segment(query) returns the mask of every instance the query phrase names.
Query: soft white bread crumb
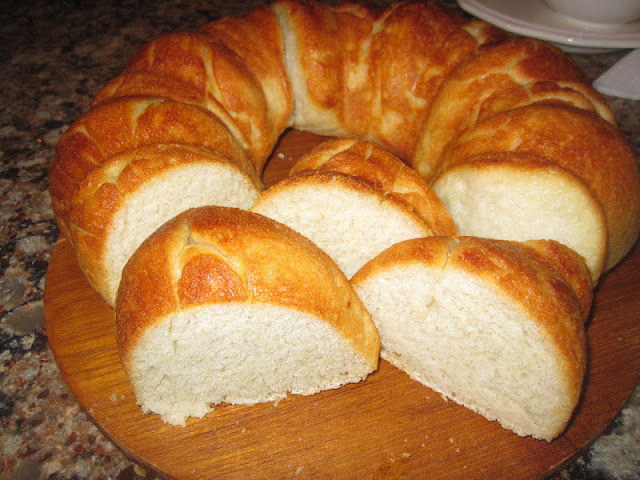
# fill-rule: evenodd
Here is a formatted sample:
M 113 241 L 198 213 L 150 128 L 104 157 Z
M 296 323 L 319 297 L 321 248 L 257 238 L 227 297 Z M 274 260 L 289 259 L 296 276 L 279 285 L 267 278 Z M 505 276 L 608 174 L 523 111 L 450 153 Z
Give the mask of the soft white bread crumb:
M 145 411 L 157 412 L 166 423 L 185 425 L 186 417 L 202 417 L 213 409 L 212 404 L 252 404 L 285 398 L 287 393 L 308 395 L 362 380 L 370 373 L 371 366 L 344 338 L 336 335 L 331 325 L 316 317 L 288 308 L 264 304 L 227 303 L 190 309 L 169 315 L 145 332 L 131 356 L 129 374 L 137 400 Z
M 579 301 L 557 273 L 526 251 L 516 252 L 517 244 L 463 238 L 459 241 L 447 238 L 432 238 L 401 242 L 367 264 L 351 281 L 369 311 L 380 333 L 382 347 L 381 356 L 410 375 L 414 379 L 511 430 L 519 435 L 551 440 L 564 430 L 578 401 L 585 369 L 584 314 Z M 517 291 L 519 281 L 524 289 Z M 583 275 L 589 281 L 585 267 Z M 510 284 L 517 286 L 510 292 Z
M 431 235 L 431 230 L 418 216 L 400 208 L 382 194 L 366 190 L 357 180 L 344 175 L 324 172 L 298 174 L 287 182 L 272 187 L 251 206 L 251 211 L 267 216 L 285 224 L 309 238 L 333 258 L 345 274 L 349 278 L 369 260 L 389 246 L 402 240 Z
M 536 180 L 541 164 L 545 164 L 550 171 L 563 172 L 566 181 L 571 174 L 575 179 L 565 183 L 574 190 L 566 195 L 567 202 L 574 202 L 578 198 L 575 187 L 579 183 L 583 184 L 583 191 L 591 194 L 595 202 L 600 204 L 606 223 L 606 252 L 603 272 L 608 271 L 625 257 L 637 240 L 640 230 L 640 171 L 635 154 L 620 133 L 610 124 L 592 112 L 561 105 L 534 104 L 498 113 L 485 119 L 459 134 L 444 152 L 438 163 L 438 172 L 443 172 L 457 165 L 474 164 L 480 157 L 484 163 L 510 163 L 517 166 L 524 176 L 530 170 L 532 181 L 541 181 L 540 177 Z M 548 201 L 563 190 L 559 182 L 552 182 L 549 186 L 549 193 L 545 194 L 542 183 L 534 187 L 539 195 L 546 197 Z M 582 220 L 593 214 L 596 222 L 600 222 L 599 216 L 592 206 L 583 200 L 586 211 L 576 213 Z M 560 221 L 554 221 L 552 216 L 542 219 L 556 225 L 561 229 L 567 207 L 560 205 Z M 505 216 L 517 213 L 517 206 Z M 578 239 L 583 235 L 577 231 Z M 592 266 L 595 259 L 589 259 Z
M 584 258 L 591 272 L 593 283 L 596 284 L 603 269 L 607 253 L 607 221 L 601 205 L 587 185 L 569 171 L 547 162 L 535 161 L 535 157 L 513 154 L 508 157 L 494 154 L 481 156 L 447 170 L 434 182 L 433 187 L 454 219 L 460 235 L 523 241 L 534 239 L 553 239 L 570 247 Z

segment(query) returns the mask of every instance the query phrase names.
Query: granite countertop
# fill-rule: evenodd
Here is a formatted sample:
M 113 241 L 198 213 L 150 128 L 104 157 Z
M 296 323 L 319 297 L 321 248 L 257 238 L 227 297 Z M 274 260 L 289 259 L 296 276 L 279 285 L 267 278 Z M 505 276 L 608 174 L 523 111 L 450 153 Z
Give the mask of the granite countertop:
M 117 75 L 126 62 L 143 43 L 163 33 L 197 26 L 221 16 L 243 14 L 260 1 L 247 0 L 223 6 L 226 2 L 211 0 L 193 0 L 186 5 L 170 0 L 151 2 L 125 0 L 117 3 L 68 0 L 58 2 L 12 0 L 0 6 L 0 56 L 3 71 L 0 77 L 0 262 L 2 274 L 0 280 L 0 479 L 127 479 L 143 477 L 145 472 L 126 458 L 97 428 L 82 410 L 63 380 L 50 350 L 44 325 L 43 295 L 47 265 L 59 232 L 52 212 L 48 195 L 47 167 L 53 156 L 55 144 L 64 130 L 88 108 L 93 95 L 110 79 Z M 563 479 L 640 479 L 640 391 L 637 387 L 628 403 L 608 430 L 580 457 L 555 477 Z M 618 118 L 621 130 L 636 151 L 640 151 L 640 102 L 609 97 Z M 590 79 L 594 79 L 627 52 L 621 51 L 601 54 L 573 55 Z

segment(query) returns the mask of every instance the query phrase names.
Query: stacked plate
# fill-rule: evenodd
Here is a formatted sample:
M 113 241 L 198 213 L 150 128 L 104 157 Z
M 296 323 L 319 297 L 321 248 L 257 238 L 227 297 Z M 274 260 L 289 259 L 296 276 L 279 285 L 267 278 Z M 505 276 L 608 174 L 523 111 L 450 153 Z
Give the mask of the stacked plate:
M 473 15 L 511 32 L 552 42 L 564 50 L 571 53 L 596 53 L 620 49 L 640 48 L 640 20 L 631 23 L 608 25 L 585 22 L 563 15 L 554 10 L 543 0 L 458 0 L 461 8 Z

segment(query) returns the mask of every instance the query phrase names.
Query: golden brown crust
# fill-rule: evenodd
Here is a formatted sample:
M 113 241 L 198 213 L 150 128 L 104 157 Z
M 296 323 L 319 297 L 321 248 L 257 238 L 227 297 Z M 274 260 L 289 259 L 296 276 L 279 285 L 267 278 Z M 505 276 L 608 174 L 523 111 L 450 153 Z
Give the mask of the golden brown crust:
M 238 164 L 246 162 L 246 156 L 233 137 L 222 123 L 206 110 L 180 102 L 154 97 L 121 97 L 94 107 L 76 121 L 63 135 L 57 145 L 57 154 L 49 168 L 50 190 L 54 211 L 63 232 L 69 233 L 68 221 L 73 205 L 73 197 L 85 177 L 113 156 L 145 144 L 162 143 L 179 143 L 202 146 L 213 150 Z
M 513 34 L 507 32 L 491 24 L 481 20 L 471 20 L 462 24 L 462 28 L 474 38 L 478 46 L 476 50 L 489 48 L 491 45 L 498 44 L 513 36 Z
M 520 37 L 510 36 L 500 42 L 488 44 L 479 48 L 475 55 L 459 66 L 447 79 L 434 100 L 430 114 L 425 124 L 412 166 L 423 176 L 429 177 L 440 160 L 440 156 L 447 145 L 456 135 L 475 123 L 480 109 L 487 99 L 508 90 L 533 84 L 543 81 L 562 81 L 584 83 L 583 75 L 574 62 L 558 48 L 542 41 Z
M 394 4 L 383 10 L 370 9 L 362 5 L 350 4 L 334 7 L 319 3 L 284 0 L 277 3 L 278 8 L 286 10 L 297 44 L 297 60 L 300 64 L 310 102 L 321 112 L 330 112 L 336 120 L 337 128 L 344 134 L 354 135 L 376 141 L 406 160 L 412 157 L 432 100 L 440 85 L 450 70 L 474 51 L 477 46 L 476 39 L 462 28 L 462 24 L 434 3 L 407 2 Z
M 153 40 L 139 49 L 124 70 L 116 90 L 112 84 L 98 94 L 95 104 L 108 96 L 114 97 L 126 95 L 153 95 L 157 92 L 170 99 L 195 103 L 207 109 L 217 116 L 234 135 L 256 167 L 260 172 L 283 129 L 275 125 L 269 115 L 266 98 L 259 82 L 236 53 L 213 37 L 203 33 L 191 32 L 180 32 L 164 35 Z M 150 80 L 147 86 L 145 80 Z M 193 102 L 194 96 L 198 102 Z
M 205 92 L 197 88 L 190 83 L 174 76 L 161 73 L 145 71 L 124 73 L 111 80 L 97 93 L 92 102 L 92 108 L 110 99 L 128 96 L 149 96 L 166 98 L 200 106 L 206 108 Z
M 514 152 L 534 155 L 545 158 L 570 172 L 583 181 L 601 203 L 607 219 L 608 235 L 608 255 L 605 265 L 605 272 L 617 264 L 626 254 L 637 240 L 640 229 L 640 176 L 636 159 L 631 149 L 618 131 L 612 126 L 594 113 L 558 105 L 532 105 L 503 112 L 487 119 L 461 134 L 443 155 L 439 167 L 443 170 L 474 155 L 486 152 Z
M 442 202 L 425 181 L 407 166 L 397 157 L 388 151 L 372 143 L 351 138 L 328 139 L 300 158 L 292 168 L 289 175 L 294 176 L 303 171 L 336 172 L 356 178 L 369 185 L 368 189 L 389 200 L 393 200 L 403 209 L 413 210 L 426 224 L 434 235 L 457 235 L 455 224 Z
M 125 267 L 116 305 L 116 313 L 119 350 L 125 359 L 144 330 L 168 314 L 197 305 L 235 301 L 270 304 L 291 308 L 314 315 L 330 324 L 362 354 L 372 366 L 378 365 L 379 339 L 372 321 L 344 275 L 330 258 L 309 240 L 285 226 L 260 215 L 233 208 L 215 207 L 203 207 L 189 210 L 167 223 L 147 239 Z
M 437 91 L 454 68 L 473 54 L 478 46 L 476 40 L 463 29 L 461 24 L 433 2 L 424 3 L 408 2 L 399 6 L 385 19 L 383 30 L 371 40 L 375 61 L 375 83 L 380 89 L 380 104 L 375 104 L 372 113 L 374 124 L 374 137 L 401 157 L 408 160 L 413 158 L 426 119 Z
M 264 5 L 241 19 L 225 18 L 205 25 L 197 32 L 181 32 L 164 35 L 149 42 L 137 51 L 121 75 L 109 82 L 95 97 L 92 106 L 98 105 L 111 98 L 142 95 L 162 97 L 196 105 L 207 109 L 217 116 L 234 135 L 260 173 L 270 153 L 283 130 L 288 126 L 292 109 L 292 95 L 284 67 L 282 35 L 274 12 Z
M 334 6 L 312 1 L 281 0 L 274 3 L 273 7 L 277 13 L 288 40 L 285 44 L 288 48 L 287 60 L 290 77 L 301 68 L 302 78 L 292 78 L 292 82 L 298 85 L 297 97 L 304 94 L 304 99 L 299 98 L 294 108 L 294 126 L 304 129 L 315 124 L 315 115 L 320 111 L 323 122 L 331 125 L 315 125 L 316 129 L 320 128 L 339 134 L 345 134 L 352 129 L 354 135 L 367 137 L 370 129 L 370 112 L 374 94 L 371 85 L 373 75 L 371 67 L 371 50 L 368 46 L 370 35 L 379 12 L 362 5 L 350 4 Z M 312 106 L 311 111 L 300 114 L 301 104 L 308 101 Z
M 284 42 L 281 29 L 274 11 L 267 5 L 256 8 L 242 18 L 225 17 L 202 26 L 200 30 L 224 44 L 238 56 L 261 85 L 268 105 L 271 120 L 275 131 L 281 132 L 290 125 L 290 119 L 293 107 L 293 98 L 289 79 L 287 75 L 284 60 Z
M 549 240 L 530 240 L 522 243 L 521 248 L 528 250 L 545 262 L 551 265 L 556 271 L 572 289 L 579 301 L 582 314 L 583 321 L 587 322 L 590 312 L 593 299 L 593 287 L 590 278 L 590 273 L 583 259 L 575 252 L 571 249 L 558 242 Z M 557 280 L 550 280 L 552 282 L 557 285 Z
M 613 113 L 599 93 L 586 84 L 574 81 L 538 81 L 534 83 L 521 84 L 494 92 L 480 104 L 475 122 L 479 122 L 496 114 L 523 106 L 535 104 L 558 104 L 594 112 L 616 127 L 616 120 Z

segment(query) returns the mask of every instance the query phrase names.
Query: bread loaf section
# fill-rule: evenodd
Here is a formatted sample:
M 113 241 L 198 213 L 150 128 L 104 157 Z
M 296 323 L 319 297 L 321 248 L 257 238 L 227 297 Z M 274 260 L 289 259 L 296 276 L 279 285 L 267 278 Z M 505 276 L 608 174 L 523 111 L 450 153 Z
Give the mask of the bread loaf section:
M 180 32 L 164 35 L 145 44 L 128 63 L 121 75 L 110 81 L 95 97 L 92 105 L 97 105 L 112 98 L 127 96 L 157 96 L 200 106 L 210 111 L 229 129 L 255 166 L 256 172 L 260 174 L 269 155 L 284 129 L 288 127 L 293 103 L 289 81 L 284 67 L 283 38 L 276 16 L 271 8 L 264 6 L 254 10 L 241 19 L 226 18 L 204 25 L 196 32 Z
M 149 233 L 173 216 L 196 202 L 212 203 L 217 201 L 230 202 L 232 206 L 249 206 L 263 187 L 244 152 L 223 124 L 209 112 L 193 105 L 163 98 L 131 96 L 118 98 L 95 107 L 79 119 L 64 133 L 57 145 L 57 154 L 49 168 L 53 209 L 62 232 L 73 243 L 81 268 L 94 288 L 112 306 L 121 270 L 127 258 Z M 203 188 L 198 192 L 189 191 L 195 184 L 190 175 L 206 172 L 206 176 L 194 181 Z M 221 180 L 233 181 L 224 191 L 218 192 Z M 206 160 L 210 165 L 201 169 L 184 167 L 198 163 L 202 166 Z M 208 175 L 219 176 L 218 180 L 207 181 Z M 168 198 L 173 193 L 176 197 Z
M 521 435 L 551 441 L 565 429 L 579 400 L 586 367 L 586 346 L 584 326 L 591 303 L 589 272 L 581 258 L 572 251 L 558 243 L 538 242 L 526 244 L 469 237 L 432 237 L 402 242 L 393 246 L 365 265 L 352 279 L 353 286 L 369 311 L 379 331 L 382 345 L 381 355 L 416 380 Z
M 284 223 L 313 241 L 331 256 L 349 278 L 365 263 L 386 248 L 402 240 L 438 234 L 456 235 L 456 227 L 440 200 L 421 177 L 411 170 L 397 157 L 374 144 L 353 139 L 334 139 L 322 144 L 301 158 L 293 167 L 290 176 L 266 190 L 258 198 L 250 210 Z
M 265 217 L 239 209 L 220 207 L 202 207 L 187 211 L 170 221 L 149 237 L 131 258 L 124 270 L 116 302 L 116 324 L 118 345 L 124 368 L 142 409 L 160 414 L 168 423 L 184 424 L 187 417 L 202 417 L 216 403 L 250 404 L 281 399 L 289 392 L 306 395 L 360 381 L 378 367 L 379 337 L 370 317 L 344 275 L 331 259 L 310 241 L 287 227 Z
M 594 282 L 622 259 L 640 232 L 638 209 L 640 183 L 632 153 L 615 129 L 615 118 L 600 96 L 586 84 L 577 66 L 558 48 L 537 40 L 521 38 L 480 21 L 467 21 L 430 2 L 399 2 L 380 9 L 358 4 L 330 5 L 312 1 L 281 0 L 258 8 L 241 18 L 221 18 L 190 32 L 177 32 L 154 39 L 137 51 L 122 73 L 97 94 L 91 109 L 63 135 L 50 170 L 52 204 L 62 232 L 73 243 L 70 220 L 78 185 L 107 159 L 146 144 L 189 144 L 214 150 L 234 164 L 252 162 L 255 177 L 260 175 L 270 152 L 286 127 L 368 140 L 393 152 L 431 182 L 453 212 L 453 219 L 462 234 L 521 240 L 543 238 L 556 239 L 578 250 L 587 260 Z M 550 108 L 566 121 L 570 109 L 586 112 L 578 118 L 597 139 L 612 138 L 611 145 L 602 150 L 598 141 L 584 141 L 577 157 L 570 144 L 560 147 L 554 116 L 525 115 L 533 120 L 504 120 L 526 117 L 519 111 Z M 482 169 L 475 154 L 505 157 L 511 151 L 518 151 L 499 175 L 497 163 Z M 527 186 L 522 153 L 540 158 L 530 165 L 537 181 Z M 525 205 L 506 201 L 525 192 L 536 201 Z M 505 186 L 511 177 L 516 188 L 496 186 L 496 179 L 504 175 Z M 89 277 L 99 277 L 87 263 L 102 263 L 87 259 L 83 268 Z M 561 123 L 571 137 L 577 132 L 571 120 Z M 584 172 L 607 170 L 606 181 L 595 180 L 598 175 Z M 523 145 L 548 143 L 555 147 L 523 149 Z M 567 209 L 565 199 L 576 200 L 575 208 Z M 605 126 L 585 116 L 600 117 Z M 578 209 L 575 219 L 566 221 Z
M 480 235 L 479 230 L 483 228 L 481 218 L 472 219 L 468 214 L 474 202 L 482 202 L 485 189 L 493 180 L 463 177 L 472 167 L 474 156 L 486 153 L 500 152 L 503 160 L 512 152 L 538 156 L 548 165 L 546 177 L 552 179 L 547 182 L 541 180 L 539 168 L 534 166 L 530 171 L 530 193 L 526 195 L 527 200 L 521 202 L 512 186 L 518 184 L 524 187 L 522 174 L 506 167 L 499 175 L 498 158 L 494 156 L 488 167 L 505 188 L 497 187 L 513 202 L 509 205 L 486 202 L 482 218 L 502 218 L 504 227 L 489 235 L 514 240 L 542 238 L 556 239 L 569 245 L 585 257 L 595 279 L 601 266 L 602 231 L 607 233 L 607 248 L 603 267 L 606 272 L 617 264 L 627 253 L 636 241 L 640 230 L 640 174 L 634 153 L 618 131 L 610 124 L 594 113 L 562 105 L 531 105 L 503 112 L 486 119 L 460 134 L 447 148 L 438 166 L 434 187 L 448 207 L 456 209 L 456 214 L 452 214 L 462 235 Z M 595 227 L 600 221 L 598 211 L 589 193 L 600 203 L 607 224 Z M 583 183 L 582 194 L 572 192 L 579 189 L 575 181 L 565 181 L 558 178 L 570 174 Z M 563 197 L 568 201 L 575 199 L 576 205 L 553 205 Z M 540 210 L 538 215 L 525 204 L 530 199 Z M 529 210 L 528 218 L 520 217 L 520 207 Z M 447 188 L 437 185 L 447 177 Z M 466 162 L 470 168 L 454 168 Z M 489 192 L 495 199 L 497 191 Z
M 293 106 L 293 100 L 289 77 L 286 72 L 284 56 L 284 42 L 283 33 L 274 10 L 267 4 L 254 9 L 241 18 L 223 17 L 200 27 L 199 31 L 206 33 L 218 42 L 224 44 L 254 77 L 261 87 L 268 107 L 269 116 L 276 132 L 281 132 L 290 125 Z M 259 167 L 257 173 L 262 173 Z M 246 114 L 251 115 L 251 111 Z
M 232 134 L 259 172 L 262 168 L 286 124 L 271 111 L 261 84 L 238 55 L 223 43 L 208 35 L 196 32 L 179 32 L 162 36 L 143 46 L 129 62 L 121 75 L 112 81 L 98 94 L 94 104 L 98 104 L 109 98 L 136 95 L 151 95 L 153 90 L 171 99 L 192 102 L 206 109 L 216 116 Z M 153 85 L 162 85 L 165 89 L 158 91 Z M 183 89 L 180 84 L 187 84 Z

